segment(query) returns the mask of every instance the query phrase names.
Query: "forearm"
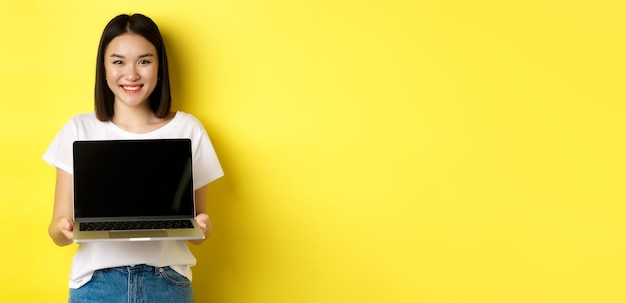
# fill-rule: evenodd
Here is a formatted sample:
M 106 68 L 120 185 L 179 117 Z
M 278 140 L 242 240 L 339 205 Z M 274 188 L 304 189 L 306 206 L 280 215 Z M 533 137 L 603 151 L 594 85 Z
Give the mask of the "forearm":
M 205 239 L 197 240 L 189 240 L 189 242 L 195 245 L 200 245 L 211 235 L 212 231 L 212 227 L 211 222 L 206 212 L 207 186 L 203 186 L 195 191 L 195 202 L 196 216 L 196 220 L 201 228 L 205 235 Z

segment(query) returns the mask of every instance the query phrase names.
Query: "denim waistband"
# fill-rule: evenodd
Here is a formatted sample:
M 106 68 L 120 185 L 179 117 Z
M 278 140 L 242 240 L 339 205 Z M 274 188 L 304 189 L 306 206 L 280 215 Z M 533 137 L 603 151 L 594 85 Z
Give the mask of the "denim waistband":
M 128 273 L 133 273 L 148 272 L 159 273 L 163 271 L 168 266 L 164 267 L 157 267 L 145 264 L 141 264 L 137 265 L 132 265 L 116 267 L 103 269 L 101 270 L 114 270 L 123 272 Z

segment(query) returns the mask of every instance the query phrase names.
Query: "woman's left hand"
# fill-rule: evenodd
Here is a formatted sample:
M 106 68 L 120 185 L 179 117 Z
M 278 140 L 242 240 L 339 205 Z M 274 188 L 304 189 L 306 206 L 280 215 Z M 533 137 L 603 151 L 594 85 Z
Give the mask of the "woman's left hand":
M 212 228 L 210 220 L 207 214 L 203 213 L 199 213 L 195 218 L 200 227 L 204 233 L 206 237 L 210 236 L 211 232 L 212 232 Z

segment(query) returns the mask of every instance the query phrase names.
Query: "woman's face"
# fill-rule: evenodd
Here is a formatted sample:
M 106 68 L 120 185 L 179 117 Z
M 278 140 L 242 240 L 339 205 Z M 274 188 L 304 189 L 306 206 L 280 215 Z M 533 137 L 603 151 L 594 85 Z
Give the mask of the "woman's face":
M 114 38 L 107 46 L 105 52 L 104 65 L 106 73 L 106 80 L 109 87 L 115 96 L 115 103 L 123 104 L 130 107 L 143 106 L 149 106 L 148 102 L 146 102 L 156 86 L 158 79 L 158 67 L 159 65 L 157 52 L 155 46 L 142 36 L 130 33 L 126 33 Z

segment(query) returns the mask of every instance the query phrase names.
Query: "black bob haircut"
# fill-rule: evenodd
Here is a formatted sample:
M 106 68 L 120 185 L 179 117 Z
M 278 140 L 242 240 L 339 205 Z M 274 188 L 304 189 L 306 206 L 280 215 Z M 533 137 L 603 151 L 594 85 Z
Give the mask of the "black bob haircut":
M 171 103 L 171 96 L 169 79 L 168 62 L 164 43 L 158 27 L 154 21 L 145 15 L 139 14 L 121 14 L 112 19 L 106 26 L 101 37 L 98 49 L 96 70 L 95 93 L 95 109 L 96 117 L 101 121 L 110 121 L 114 114 L 114 95 L 107 84 L 104 63 L 105 50 L 111 41 L 118 36 L 127 33 L 137 34 L 145 38 L 156 47 L 159 65 L 158 70 L 158 79 L 157 84 L 149 99 L 150 107 L 157 117 L 162 118 L 166 117 L 170 113 Z

